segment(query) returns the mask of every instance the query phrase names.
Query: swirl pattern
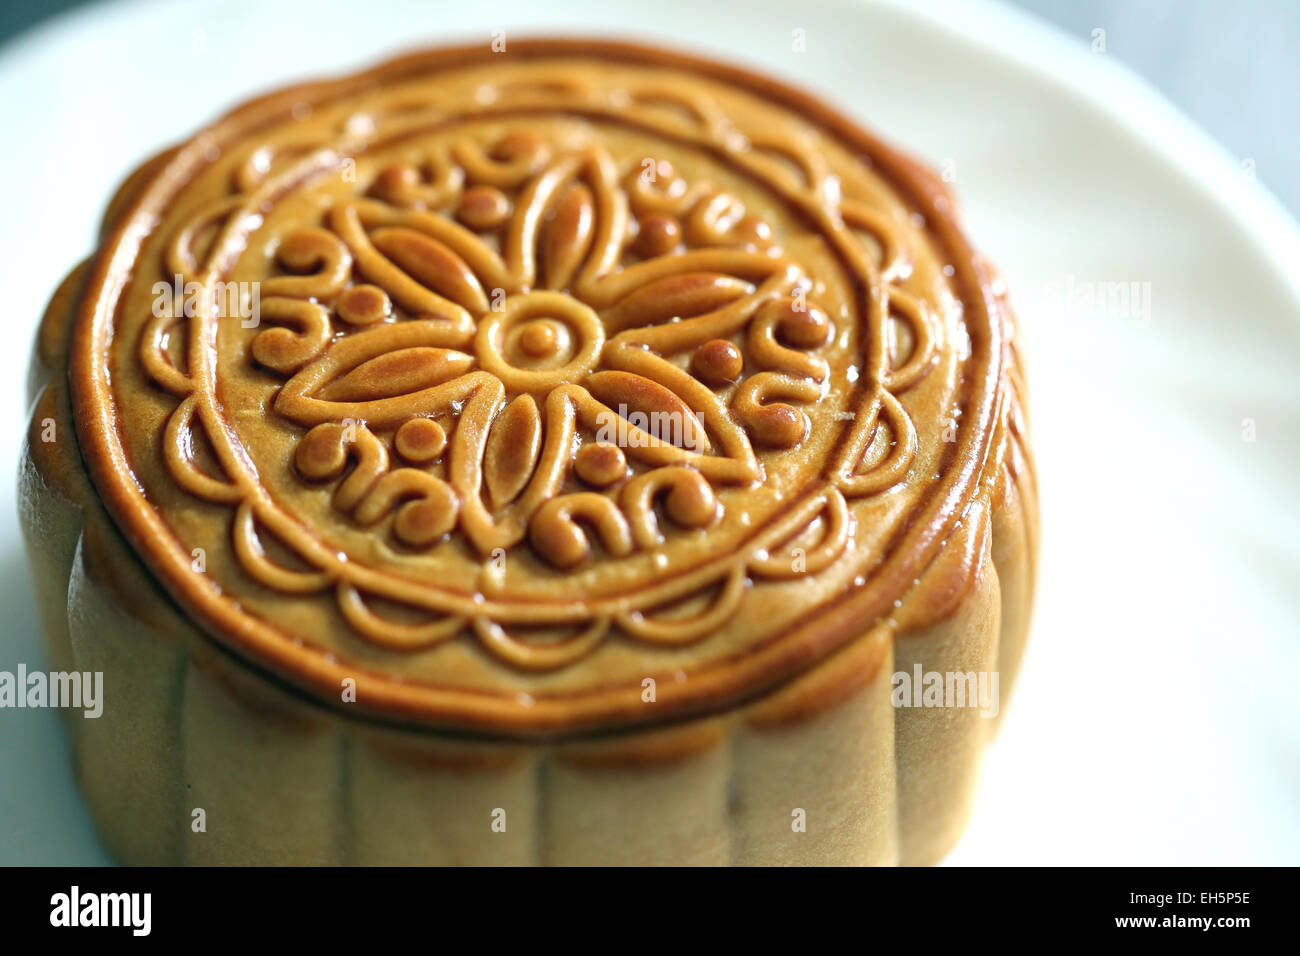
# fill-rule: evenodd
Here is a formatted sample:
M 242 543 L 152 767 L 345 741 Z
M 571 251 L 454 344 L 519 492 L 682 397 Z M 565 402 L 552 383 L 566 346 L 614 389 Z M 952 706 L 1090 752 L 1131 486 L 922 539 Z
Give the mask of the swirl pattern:
M 655 155 L 629 164 L 595 141 L 549 138 L 521 124 L 502 132 L 481 129 L 420 100 L 355 115 L 324 139 L 292 133 L 250 148 L 226 195 L 196 207 L 170 238 L 164 265 L 186 281 L 213 289 L 280 195 L 315 193 L 317 220 L 276 221 L 269 274 L 261 283 L 260 324 L 247 335 L 246 366 L 277 383 L 269 411 L 297 434 L 291 465 L 304 488 L 324 488 L 341 522 L 385 538 L 399 555 L 463 546 L 483 564 L 480 585 L 472 594 L 432 588 L 342 555 L 264 487 L 223 414 L 218 369 L 204 346 L 219 334 L 216 310 L 152 319 L 139 339 L 139 365 L 153 383 L 179 399 L 161 439 L 168 473 L 188 495 L 234 509 L 233 553 L 252 580 L 285 594 L 331 594 L 355 635 L 384 649 L 413 653 L 468 635 L 502 663 L 529 672 L 563 669 L 616 635 L 649 645 L 679 646 L 702 640 L 737 612 L 751 581 L 821 573 L 842 557 L 855 531 L 849 501 L 884 493 L 907 477 L 917 455 L 918 434 L 899 396 L 924 378 L 936 362 L 938 330 L 928 305 L 896 284 L 908 267 L 899 225 L 864 202 L 839 196 L 835 179 L 816 153 L 732 124 L 708 97 L 649 86 L 610 91 L 576 81 L 562 89 L 496 88 L 485 99 L 501 117 L 534 110 L 634 120 L 645 136 L 691 144 L 728 176 L 745 176 L 804 221 L 860 294 L 849 313 L 818 300 L 819 273 L 765 216 L 717 181 L 685 174 Z M 737 490 L 763 486 L 774 455 L 798 455 L 837 374 L 826 354 L 846 341 L 862 343 L 849 400 L 837 413 L 844 435 L 817 475 L 734 547 L 615 598 L 530 602 L 503 600 L 500 563 L 522 553 L 557 574 L 652 553 L 678 535 L 707 535 L 727 514 Z M 337 188 L 338 174 L 379 140 L 461 121 L 465 130 Z M 813 536 L 796 571 L 781 548 Z M 379 605 L 411 612 L 386 617 Z

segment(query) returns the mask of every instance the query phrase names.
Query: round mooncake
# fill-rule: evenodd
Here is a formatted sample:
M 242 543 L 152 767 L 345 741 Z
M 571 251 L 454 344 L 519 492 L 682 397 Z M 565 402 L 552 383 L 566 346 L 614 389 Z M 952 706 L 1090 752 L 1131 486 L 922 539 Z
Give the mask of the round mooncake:
M 52 669 L 103 672 L 103 716 L 70 719 L 79 781 L 107 848 L 124 863 L 810 864 L 935 862 L 961 833 L 984 747 L 1024 649 L 1034 575 L 1036 504 L 1014 323 L 1001 279 L 963 237 L 953 196 L 938 178 L 811 96 L 747 71 L 632 44 L 548 40 L 419 52 L 347 78 L 293 87 L 250 102 L 137 170 L 110 203 L 99 248 L 58 290 L 40 329 L 30 384 L 32 423 L 20 478 L 23 520 Z

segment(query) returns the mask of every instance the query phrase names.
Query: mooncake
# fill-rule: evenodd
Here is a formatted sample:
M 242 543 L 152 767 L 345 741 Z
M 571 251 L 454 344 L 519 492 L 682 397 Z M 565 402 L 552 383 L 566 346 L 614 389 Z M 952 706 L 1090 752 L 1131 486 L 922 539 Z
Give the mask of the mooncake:
M 949 185 L 815 97 L 739 68 L 627 43 L 539 40 L 422 51 L 346 78 L 294 86 L 245 104 L 131 174 L 108 207 L 99 248 L 62 283 L 39 329 L 30 379 L 31 425 L 20 477 L 21 512 L 51 668 L 104 674 L 102 716 L 69 718 L 78 780 L 106 848 L 130 864 L 930 864 L 950 849 L 966 821 L 980 761 L 1024 651 L 1033 587 L 1038 516 L 1017 331 L 1003 279 L 966 239 Z

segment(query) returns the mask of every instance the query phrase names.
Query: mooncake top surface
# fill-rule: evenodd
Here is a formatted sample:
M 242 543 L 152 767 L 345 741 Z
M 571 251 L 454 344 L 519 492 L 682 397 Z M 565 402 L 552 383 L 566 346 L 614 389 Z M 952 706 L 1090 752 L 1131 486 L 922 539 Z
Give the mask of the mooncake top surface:
M 155 576 L 201 628 L 252 662 L 330 702 L 353 680 L 360 709 L 396 719 L 506 734 L 565 732 L 653 722 L 729 706 L 780 684 L 883 621 L 921 620 L 942 595 L 922 584 L 995 472 L 1008 400 L 999 284 L 960 234 L 950 194 L 936 178 L 809 96 L 746 71 L 613 42 L 538 41 L 419 53 L 349 78 L 294 87 L 247 104 L 146 166 L 101 246 L 72 336 L 72 380 L 83 456 L 106 507 Z

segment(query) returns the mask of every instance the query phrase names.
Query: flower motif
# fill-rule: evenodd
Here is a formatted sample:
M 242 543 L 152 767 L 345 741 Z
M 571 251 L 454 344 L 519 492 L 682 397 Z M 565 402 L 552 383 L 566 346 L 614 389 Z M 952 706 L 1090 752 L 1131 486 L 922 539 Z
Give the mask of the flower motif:
M 295 467 L 306 482 L 334 482 L 333 504 L 363 527 L 392 516 L 392 533 L 405 547 L 427 548 L 457 531 L 483 555 L 528 541 L 541 557 L 560 569 L 588 561 L 596 541 L 611 557 L 658 545 L 670 526 L 706 528 L 722 514 L 721 487 L 759 482 L 763 472 L 754 448 L 790 449 L 806 439 L 811 425 L 803 407 L 822 399 L 830 370 L 818 352 L 834 338 L 832 318 L 806 297 L 811 284 L 802 268 L 783 255 L 767 222 L 747 212 L 739 199 L 706 183 L 688 183 L 666 162 L 651 158 L 620 173 L 610 155 L 598 146 L 562 150 L 529 133 L 513 132 L 486 148 L 467 138 L 421 164 L 385 167 L 364 195 L 340 201 L 327 212 L 324 226 L 289 234 L 277 250 L 283 274 L 265 282 L 262 315 L 270 324 L 251 341 L 252 360 L 286 380 L 274 403 L 275 412 L 309 429 L 295 451 Z
M 356 637 L 395 653 L 423 652 L 467 634 L 492 658 L 520 670 L 558 671 L 594 653 L 610 636 L 664 648 L 701 642 L 742 611 L 752 581 L 804 579 L 838 566 L 854 537 L 855 501 L 888 492 L 906 477 L 917 453 L 918 435 L 899 396 L 926 375 L 937 356 L 935 317 L 899 285 L 910 272 L 906 238 L 889 214 L 846 193 L 817 150 L 759 129 L 741 134 L 706 98 L 671 96 L 653 86 L 606 93 L 610 118 L 633 111 L 648 131 L 717 158 L 717 168 L 749 178 L 803 223 L 783 238 L 732 195 L 706 181 L 689 182 L 656 157 L 617 164 L 607 150 L 566 137 L 561 146 L 518 128 L 486 146 L 469 123 L 457 134 L 422 97 L 394 111 L 355 115 L 344 124 L 376 139 L 358 144 L 326 130 L 279 135 L 237 155 L 230 191 L 195 203 L 168 236 L 162 267 L 177 277 L 211 282 L 257 237 L 269 240 L 276 267 L 260 284 L 261 322 L 245 354 L 209 348 L 219 337 L 214 315 L 157 314 L 142 324 L 137 356 L 146 377 L 178 400 L 164 427 L 160 453 L 173 482 L 188 495 L 233 509 L 231 552 L 248 579 L 276 594 L 326 597 Z M 451 538 L 484 556 L 471 584 L 401 573 L 384 548 L 345 550 L 258 473 L 256 451 L 230 414 L 280 417 L 301 431 L 290 465 L 302 483 L 324 489 L 343 520 L 393 537 L 400 552 L 421 553 Z M 379 127 L 439 129 L 442 145 L 366 176 L 364 191 L 340 197 L 329 171 L 356 171 L 346 154 L 374 155 Z M 535 565 L 497 559 L 522 544 L 561 572 L 596 556 L 629 561 L 611 588 L 585 574 L 547 578 L 545 599 L 512 594 L 512 583 L 534 578 Z M 816 284 L 800 258 L 811 247 L 836 258 L 846 279 L 835 314 L 810 299 Z M 580 83 L 569 90 L 496 89 L 496 100 L 555 110 L 554 95 L 585 111 L 604 96 Z M 286 228 L 274 210 L 289 195 L 323 200 L 321 219 Z M 229 360 L 248 363 L 280 381 L 268 408 L 262 388 L 230 381 Z M 716 542 L 692 534 L 691 560 L 674 563 L 673 540 L 716 525 Z M 814 423 L 845 423 L 813 453 L 802 451 Z

